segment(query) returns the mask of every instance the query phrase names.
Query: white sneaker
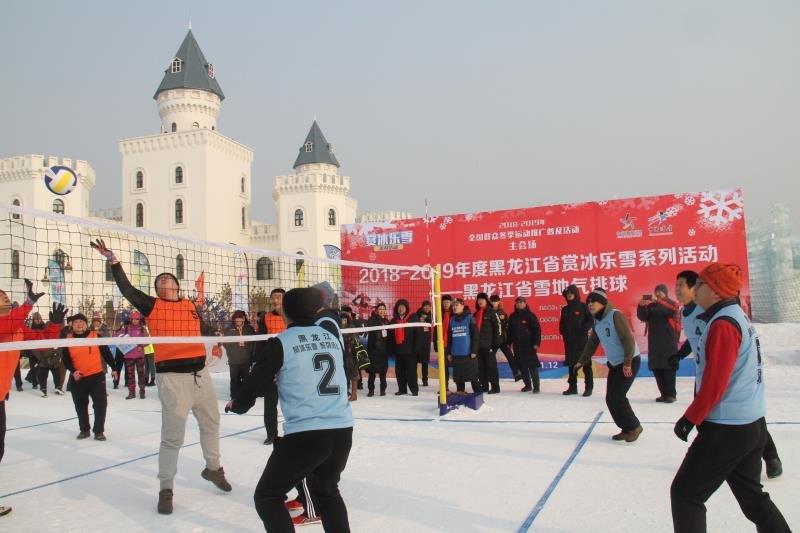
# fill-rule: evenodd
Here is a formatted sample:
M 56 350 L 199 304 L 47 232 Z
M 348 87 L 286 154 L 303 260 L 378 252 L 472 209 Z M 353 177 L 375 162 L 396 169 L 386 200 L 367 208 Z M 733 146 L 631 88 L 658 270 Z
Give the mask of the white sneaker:
M 55 391 L 56 394 L 59 395 L 64 395 L 65 393 L 61 388 L 57 388 Z
M 41 395 L 43 398 L 47 398 L 48 396 L 46 391 L 41 391 Z

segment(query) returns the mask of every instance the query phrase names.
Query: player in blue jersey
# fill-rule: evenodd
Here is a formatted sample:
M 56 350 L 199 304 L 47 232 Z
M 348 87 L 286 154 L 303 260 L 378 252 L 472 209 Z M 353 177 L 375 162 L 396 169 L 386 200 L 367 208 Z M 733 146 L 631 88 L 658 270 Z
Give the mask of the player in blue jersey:
M 284 437 L 277 441 L 254 494 L 256 509 L 266 529 L 271 532 L 293 531 L 292 519 L 284 505 L 285 495 L 304 478 L 312 476 L 311 495 L 326 531 L 348 532 L 349 525 L 346 507 L 338 489 L 338 482 L 347 462 L 352 443 L 353 418 L 348 401 L 348 380 L 345 370 L 340 329 L 335 321 L 318 314 L 324 303 L 321 293 L 313 288 L 299 288 L 288 291 L 283 300 L 283 313 L 288 327 L 286 331 L 260 345 L 257 349 L 257 362 L 237 396 L 225 408 L 240 414 L 246 413 L 277 375 L 278 395 L 284 419 Z

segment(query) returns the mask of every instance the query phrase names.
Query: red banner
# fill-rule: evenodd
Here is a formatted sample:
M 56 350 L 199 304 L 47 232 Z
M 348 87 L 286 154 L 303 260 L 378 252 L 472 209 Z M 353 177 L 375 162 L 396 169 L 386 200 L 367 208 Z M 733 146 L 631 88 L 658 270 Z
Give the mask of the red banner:
M 743 198 L 741 189 L 667 195 L 444 216 L 380 223 L 342 226 L 342 259 L 396 265 L 442 265 L 442 292 L 463 297 L 472 310 L 477 293 L 500 294 L 506 312 L 512 312 L 514 297 L 524 296 L 542 324 L 543 336 L 540 359 L 563 360 L 563 348 L 558 329 L 563 289 L 575 283 L 585 295 L 594 287 L 605 287 L 611 301 L 628 316 L 643 354 L 647 350 L 643 324 L 636 318 L 635 307 L 644 294 L 652 294 L 657 283 L 673 288 L 677 272 L 687 269 L 698 270 L 711 261 L 736 262 L 744 271 L 743 305 L 749 311 L 749 292 Z M 361 294 L 390 303 L 409 296 L 401 293 L 405 280 L 395 278 L 414 274 L 385 268 L 347 268 L 343 270 L 345 300 L 349 300 Z M 421 302 L 410 301 L 413 310 Z

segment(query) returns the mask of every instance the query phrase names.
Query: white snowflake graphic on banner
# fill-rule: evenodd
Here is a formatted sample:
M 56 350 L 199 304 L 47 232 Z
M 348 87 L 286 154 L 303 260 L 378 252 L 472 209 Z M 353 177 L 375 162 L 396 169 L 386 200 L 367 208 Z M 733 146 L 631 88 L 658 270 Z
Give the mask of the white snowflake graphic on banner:
M 717 191 L 715 192 L 703 192 L 700 201 L 697 213 L 703 216 L 704 219 L 717 227 L 724 226 L 735 220 L 741 219 L 743 214 L 743 198 L 739 191 Z
M 696 234 L 696 230 L 694 228 L 690 228 L 688 231 L 688 235 L 692 237 L 694 237 Z
M 695 203 L 695 197 L 691 195 L 687 195 L 684 199 L 684 203 L 688 206 L 694 205 Z

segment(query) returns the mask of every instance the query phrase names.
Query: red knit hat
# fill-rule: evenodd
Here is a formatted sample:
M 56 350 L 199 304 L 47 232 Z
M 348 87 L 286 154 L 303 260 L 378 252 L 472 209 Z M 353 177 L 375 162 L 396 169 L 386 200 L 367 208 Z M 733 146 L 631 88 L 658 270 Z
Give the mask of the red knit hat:
M 698 277 L 714 291 L 718 295 L 722 298 L 733 298 L 737 296 L 743 284 L 741 268 L 735 264 L 724 264 L 715 262 L 708 265 L 699 273 Z

